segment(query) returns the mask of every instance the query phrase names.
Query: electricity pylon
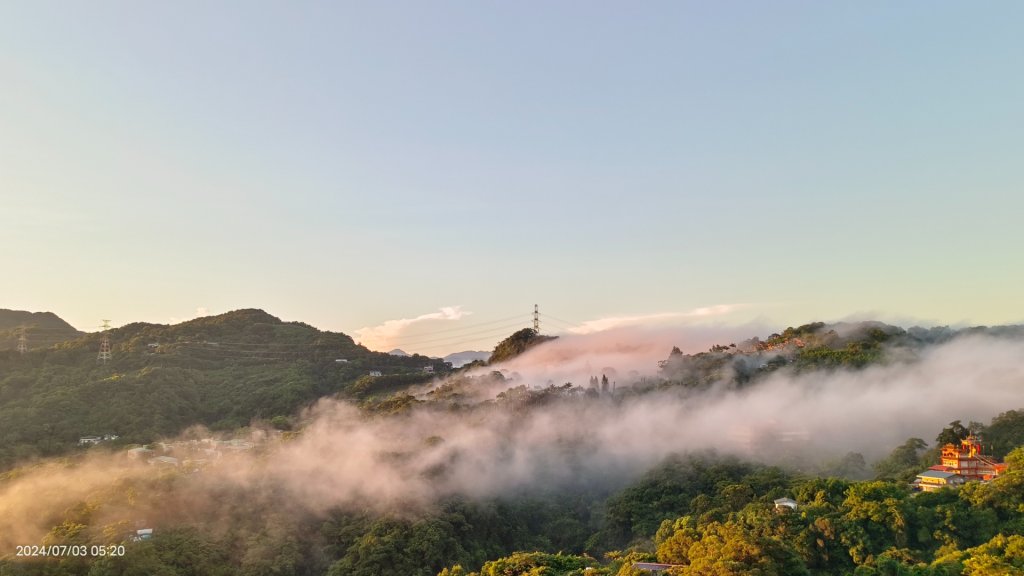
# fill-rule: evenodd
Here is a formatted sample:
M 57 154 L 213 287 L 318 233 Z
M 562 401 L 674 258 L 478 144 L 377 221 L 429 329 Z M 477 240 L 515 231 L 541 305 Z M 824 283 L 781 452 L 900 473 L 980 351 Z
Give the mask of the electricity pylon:
M 20 333 L 17 346 L 17 350 L 20 354 L 24 354 L 28 351 L 27 338 L 25 332 L 25 328 L 23 325 L 19 330 Z
M 97 359 L 97 363 L 101 361 L 105 363 L 112 358 L 111 345 L 109 335 L 109 331 L 110 327 L 109 320 L 103 320 L 103 324 L 102 327 L 104 330 Z

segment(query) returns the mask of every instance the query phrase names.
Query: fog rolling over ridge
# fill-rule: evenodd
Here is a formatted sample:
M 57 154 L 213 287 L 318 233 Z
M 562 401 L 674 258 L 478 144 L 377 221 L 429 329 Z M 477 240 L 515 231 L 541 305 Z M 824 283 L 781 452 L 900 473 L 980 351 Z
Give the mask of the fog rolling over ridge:
M 779 464 L 814 458 L 835 459 L 850 451 L 862 452 L 870 462 L 913 436 L 931 442 L 939 428 L 953 420 L 987 420 L 1001 412 L 1024 406 L 1024 341 L 970 335 L 921 351 L 916 358 L 871 366 L 859 371 L 816 371 L 796 375 L 783 369 L 740 389 L 722 385 L 699 391 L 673 387 L 641 394 L 559 396 L 543 404 L 520 406 L 508 397 L 455 410 L 437 402 L 394 416 L 369 415 L 344 401 L 322 400 L 305 414 L 306 425 L 296 438 L 271 444 L 261 453 L 237 455 L 190 475 L 171 474 L 124 458 L 123 454 L 93 454 L 74 464 L 47 463 L 19 470 L 18 475 L 0 483 L 0 547 L 40 541 L 53 524 L 54 514 L 91 501 L 105 501 L 88 513 L 112 523 L 144 521 L 154 524 L 229 517 L 229 506 L 269 506 L 278 514 L 319 514 L 336 507 L 388 511 L 417 509 L 446 496 L 493 497 L 519 490 L 570 486 L 578 482 L 605 482 L 615 486 L 636 477 L 671 454 L 712 450 Z M 528 387 L 569 382 L 585 386 L 589 377 L 612 365 L 621 373 L 644 367 L 654 373 L 649 357 L 665 357 L 667 351 L 656 334 L 650 344 L 619 345 L 615 335 L 597 335 L 551 342 L 527 352 L 506 365 Z M 684 337 L 695 344 L 724 335 L 695 333 Z
M 682 393 L 672 389 L 617 400 L 570 398 L 523 410 L 502 410 L 495 406 L 459 413 L 422 410 L 400 418 L 359 421 L 349 405 L 325 403 L 317 407 L 315 420 L 301 439 L 278 455 L 289 464 L 276 470 L 303 470 L 302 476 L 322 479 L 299 490 L 329 503 L 367 496 L 376 499 L 462 494 L 488 496 L 535 484 L 552 485 L 586 476 L 612 478 L 636 475 L 670 454 L 711 449 L 774 463 L 792 462 L 794 456 L 829 458 L 855 450 L 874 460 L 914 435 L 929 440 L 950 420 L 986 420 L 1024 402 L 1024 368 L 1021 364 L 1024 343 L 983 337 L 963 338 L 925 352 L 919 361 L 872 367 L 856 372 L 815 372 L 793 377 L 780 372 L 746 389 Z M 517 364 L 524 369 L 533 354 L 546 354 L 542 346 L 518 359 Z M 352 481 L 369 468 L 375 470 L 373 480 Z M 335 474 L 341 465 L 354 469 L 352 474 Z M 381 461 L 379 454 L 391 454 L 393 462 Z

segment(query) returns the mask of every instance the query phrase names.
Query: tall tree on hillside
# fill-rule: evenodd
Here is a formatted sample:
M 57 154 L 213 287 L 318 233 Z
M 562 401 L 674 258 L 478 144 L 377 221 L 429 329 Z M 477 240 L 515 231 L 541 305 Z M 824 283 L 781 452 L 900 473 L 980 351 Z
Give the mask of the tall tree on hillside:
M 949 426 L 943 429 L 941 433 L 936 437 L 936 441 L 939 446 L 943 446 L 947 444 L 959 444 L 961 440 L 965 438 L 971 433 L 970 429 L 962 424 L 960 420 L 955 420 L 949 424 Z

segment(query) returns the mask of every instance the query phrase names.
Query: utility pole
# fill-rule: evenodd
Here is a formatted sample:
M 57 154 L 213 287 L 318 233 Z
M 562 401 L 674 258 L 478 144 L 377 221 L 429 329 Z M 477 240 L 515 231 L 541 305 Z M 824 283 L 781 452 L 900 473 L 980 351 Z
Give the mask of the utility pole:
M 533 316 L 533 329 L 536 334 L 540 335 L 540 323 L 539 308 L 537 304 L 535 304 Z
M 112 358 L 111 345 L 109 335 L 109 328 L 110 330 L 109 320 L 103 320 L 102 328 L 104 330 L 97 359 L 97 363 L 101 361 L 105 363 Z
M 17 350 L 20 354 L 24 354 L 28 351 L 27 338 L 25 334 L 25 328 L 23 325 L 19 330 L 20 333 L 17 346 Z

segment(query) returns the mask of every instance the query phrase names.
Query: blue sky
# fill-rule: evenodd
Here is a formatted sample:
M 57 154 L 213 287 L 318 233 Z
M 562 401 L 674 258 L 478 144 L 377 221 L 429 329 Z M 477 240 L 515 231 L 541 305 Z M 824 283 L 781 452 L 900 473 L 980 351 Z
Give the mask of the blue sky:
M 400 319 L 397 336 L 449 329 L 452 339 L 428 351 L 493 345 L 493 336 L 457 338 L 488 322 L 530 312 L 534 303 L 571 325 L 615 317 L 693 318 L 692 311 L 722 305 L 704 319 L 784 325 L 855 315 L 929 323 L 1004 323 L 1024 320 L 1019 290 L 1024 277 L 1016 258 L 1024 243 L 1022 110 L 1024 46 L 1018 35 L 1024 7 L 1009 1 L 978 5 L 944 2 L 644 2 L 306 2 L 46 2 L 0 3 L 0 252 L 4 273 L 0 307 L 54 311 L 81 328 L 140 320 L 162 322 L 249 306 L 347 334 Z

